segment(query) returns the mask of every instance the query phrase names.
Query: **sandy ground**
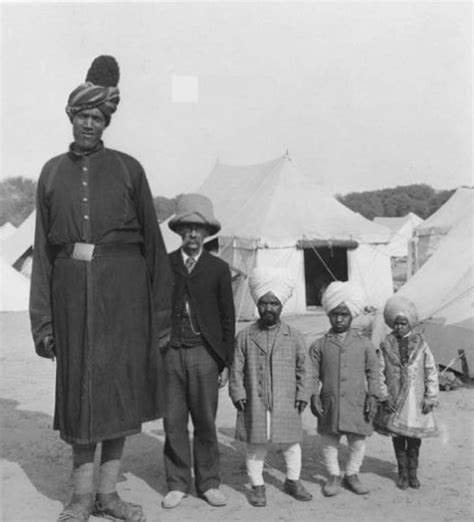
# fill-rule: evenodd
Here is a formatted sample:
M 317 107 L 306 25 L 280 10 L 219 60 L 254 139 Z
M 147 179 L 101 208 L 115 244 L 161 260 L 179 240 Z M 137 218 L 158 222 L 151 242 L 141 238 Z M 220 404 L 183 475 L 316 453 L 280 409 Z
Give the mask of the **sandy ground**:
M 303 415 L 305 429 L 302 479 L 315 498 L 310 502 L 297 502 L 283 492 L 284 464 L 281 456 L 275 451 L 270 452 L 265 472 L 268 503 L 267 508 L 253 508 L 247 502 L 248 482 L 244 467 L 243 446 L 233 440 L 235 412 L 225 389 L 221 391 L 217 423 L 221 455 L 222 489 L 230 500 L 225 508 L 214 508 L 192 495 L 174 510 L 163 510 L 159 505 L 166 492 L 166 485 L 162 457 L 164 434 L 161 420 L 145 424 L 143 433 L 130 438 L 127 442 L 118 489 L 123 498 L 142 504 L 150 522 L 163 521 L 177 522 L 188 521 L 314 521 L 465 521 L 473 519 L 473 389 L 464 388 L 441 394 L 441 404 L 437 415 L 441 436 L 423 441 L 420 463 L 421 490 L 400 491 L 394 486 L 395 466 L 390 440 L 375 433 L 368 441 L 367 452 L 360 476 L 371 489 L 370 496 L 358 497 L 344 489 L 338 497 L 324 498 L 320 490 L 326 475 L 321 461 L 320 442 L 315 432 L 315 420 L 308 410 Z M 69 496 L 70 449 L 52 429 L 54 377 L 54 363 L 36 357 L 30 338 L 27 313 L 2 313 L 0 317 L 2 372 L 0 395 L 2 425 L 1 430 L 2 461 L 1 521 L 54 521 Z M 290 319 L 311 340 L 325 328 L 325 319 L 315 314 Z M 342 458 L 346 458 L 347 450 L 343 444 Z

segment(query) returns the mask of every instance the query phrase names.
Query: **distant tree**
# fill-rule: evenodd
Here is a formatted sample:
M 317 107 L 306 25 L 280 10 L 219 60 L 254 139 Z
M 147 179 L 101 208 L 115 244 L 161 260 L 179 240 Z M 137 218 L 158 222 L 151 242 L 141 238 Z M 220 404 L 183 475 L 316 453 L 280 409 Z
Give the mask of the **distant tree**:
M 454 190 L 448 190 L 436 191 L 431 187 L 425 184 L 412 184 L 414 185 L 402 186 L 374 191 L 358 192 L 352 192 L 346 195 L 338 195 L 336 196 L 339 201 L 352 210 L 361 214 L 368 219 L 372 219 L 377 216 L 386 217 L 400 217 L 412 212 L 425 219 L 438 209 L 453 194 Z
M 35 208 L 36 181 L 20 176 L 7 178 L 4 180 L 0 181 L 0 226 L 8 222 L 12 223 L 17 228 Z

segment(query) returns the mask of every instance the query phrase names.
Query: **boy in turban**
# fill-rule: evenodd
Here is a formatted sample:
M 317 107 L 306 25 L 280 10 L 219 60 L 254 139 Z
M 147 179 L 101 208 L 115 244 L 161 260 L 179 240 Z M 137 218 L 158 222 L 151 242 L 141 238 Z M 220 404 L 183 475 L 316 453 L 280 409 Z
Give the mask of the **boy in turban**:
M 255 269 L 251 275 L 249 282 L 251 294 L 257 306 L 260 319 L 237 334 L 233 363 L 230 374 L 229 389 L 230 396 L 237 410 L 236 439 L 247 442 L 246 466 L 251 485 L 249 501 L 253 506 L 260 507 L 267 505 L 263 477 L 263 466 L 270 442 L 275 443 L 283 453 L 287 469 L 287 475 L 283 489 L 296 499 L 303 501 L 311 500 L 312 496 L 304 487 L 300 480 L 302 427 L 301 414 L 309 401 L 310 383 L 310 368 L 305 342 L 302 334 L 279 319 L 283 307 L 292 294 L 294 283 L 285 271 L 274 269 Z
M 344 434 L 347 438 L 349 447 L 349 458 L 344 479 L 345 486 L 356 494 L 366 494 L 370 491 L 359 480 L 358 474 L 365 452 L 365 438 L 372 433 L 372 419 L 376 412 L 379 390 L 377 376 L 377 361 L 375 349 L 370 341 L 351 328 L 352 321 L 362 311 L 364 304 L 362 289 L 353 283 L 336 281 L 327 287 L 322 297 L 322 305 L 329 318 L 331 329 L 324 336 L 313 343 L 310 348 L 310 356 L 313 366 L 313 394 L 311 398 L 311 410 L 318 419 L 318 432 L 321 436 L 324 462 L 330 476 L 323 489 L 324 496 L 334 496 L 339 492 L 342 480 L 338 457 L 339 441 Z
M 68 152 L 50 159 L 42 169 L 37 188 L 37 208 L 30 301 L 31 326 L 37 354 L 57 361 L 54 428 L 59 430 L 61 438 L 72 446 L 72 498 L 59 517 L 60 522 L 82 522 L 88 520 L 91 513 L 119 520 L 141 522 L 145 520 L 141 507 L 122 500 L 115 490 L 126 436 L 140 432 L 142 422 L 160 417 L 162 406 L 160 387 L 162 376 L 161 354 L 157 346 L 167 343 L 171 311 L 171 271 L 145 173 L 137 160 L 121 152 L 105 148 L 101 137 L 119 103 L 119 67 L 112 56 L 101 56 L 94 61 L 84 82 L 70 94 L 66 110 L 72 124 L 74 140 Z M 94 455 L 99 442 L 101 450 L 97 492 L 94 487 Z
M 438 404 L 438 377 L 437 366 L 430 349 L 422 334 L 413 332 L 412 328 L 418 323 L 418 315 L 415 304 L 402 296 L 394 296 L 387 301 L 384 310 L 384 320 L 393 331 L 382 341 L 378 354 L 380 365 L 381 400 L 382 404 L 374 421 L 375 428 L 380 434 L 391 435 L 398 466 L 397 488 L 404 489 L 421 487 L 417 475 L 418 461 L 421 438 L 437 436 L 437 429 L 432 411 Z

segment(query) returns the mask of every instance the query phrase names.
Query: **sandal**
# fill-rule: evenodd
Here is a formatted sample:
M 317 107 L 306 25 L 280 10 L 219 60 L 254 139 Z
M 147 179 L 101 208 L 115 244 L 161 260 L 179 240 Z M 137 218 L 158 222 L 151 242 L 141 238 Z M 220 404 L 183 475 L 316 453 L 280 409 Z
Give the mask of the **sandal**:
M 58 517 L 57 522 L 87 522 L 92 512 L 92 495 L 73 495 L 70 502 L 65 507 Z
M 126 522 L 146 522 L 146 518 L 140 505 L 130 503 L 122 500 L 116 492 L 109 494 L 98 494 L 96 500 L 93 512 L 93 515 L 110 519 L 111 520 L 123 520 Z

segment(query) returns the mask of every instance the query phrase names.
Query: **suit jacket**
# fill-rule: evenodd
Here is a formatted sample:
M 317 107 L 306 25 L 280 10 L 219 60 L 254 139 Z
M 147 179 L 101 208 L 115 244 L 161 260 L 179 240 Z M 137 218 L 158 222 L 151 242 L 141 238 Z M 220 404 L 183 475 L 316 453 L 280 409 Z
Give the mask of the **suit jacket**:
M 182 304 L 184 293 L 188 292 L 192 312 L 196 317 L 200 331 L 206 343 L 217 357 L 221 368 L 231 365 L 233 359 L 235 328 L 235 314 L 230 270 L 226 262 L 204 250 L 190 274 L 183 263 L 181 248 L 169 254 L 170 262 L 174 277 L 173 286 L 172 311 L 172 327 L 173 331 L 180 327 L 182 316 Z

